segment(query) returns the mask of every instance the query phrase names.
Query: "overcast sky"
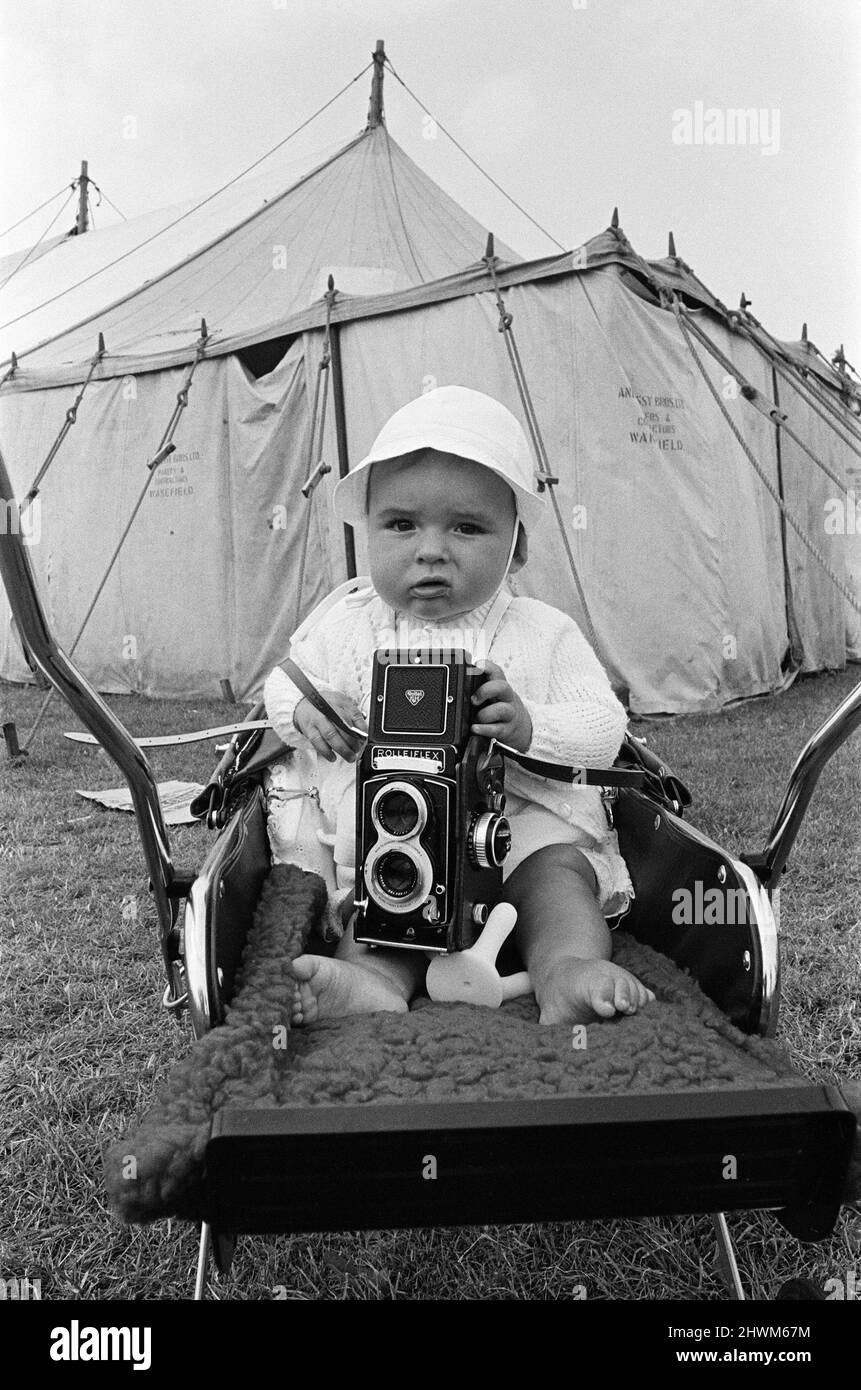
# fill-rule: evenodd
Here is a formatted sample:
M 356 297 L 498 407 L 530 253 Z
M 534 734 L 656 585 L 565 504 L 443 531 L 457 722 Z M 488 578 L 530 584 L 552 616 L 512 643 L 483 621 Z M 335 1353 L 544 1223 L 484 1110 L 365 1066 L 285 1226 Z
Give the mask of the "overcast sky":
M 630 241 L 646 257 L 665 255 L 670 228 L 679 252 L 717 296 L 733 307 L 744 289 L 757 316 L 779 337 L 797 338 L 806 318 L 811 336 L 829 356 L 840 341 L 861 369 L 861 291 L 858 272 L 861 196 L 861 7 L 857 0 L 220 0 L 0 0 L 0 155 L 3 169 L 0 232 L 71 181 L 86 157 L 92 176 L 126 217 L 209 193 L 270 148 L 362 69 L 379 37 L 400 76 L 483 167 L 567 249 L 607 226 L 615 203 Z M 422 168 L 487 226 L 524 255 L 550 254 L 555 247 L 487 183 L 387 74 L 385 100 L 388 130 Z M 366 122 L 369 75 L 263 167 L 277 184 L 311 154 L 345 144 Z M 62 198 L 0 242 L 0 254 L 37 240 Z M 758 113 L 741 136 L 726 113 L 742 109 Z M 94 210 L 97 227 L 119 220 L 105 202 Z M 71 203 L 51 235 L 73 224 Z

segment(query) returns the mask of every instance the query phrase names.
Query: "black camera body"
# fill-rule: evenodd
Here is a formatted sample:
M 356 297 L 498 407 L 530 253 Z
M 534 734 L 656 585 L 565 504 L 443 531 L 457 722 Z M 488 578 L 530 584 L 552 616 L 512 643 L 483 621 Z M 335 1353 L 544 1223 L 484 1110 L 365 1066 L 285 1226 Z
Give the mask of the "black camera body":
M 435 652 L 398 649 L 374 653 L 368 738 L 357 768 L 356 916 L 353 936 L 362 943 L 444 952 L 468 948 L 478 936 L 490 910 L 502 894 L 502 864 L 511 847 L 510 828 L 504 814 L 504 762 L 489 740 L 470 733 L 476 710 L 471 697 L 487 676 L 461 651 Z

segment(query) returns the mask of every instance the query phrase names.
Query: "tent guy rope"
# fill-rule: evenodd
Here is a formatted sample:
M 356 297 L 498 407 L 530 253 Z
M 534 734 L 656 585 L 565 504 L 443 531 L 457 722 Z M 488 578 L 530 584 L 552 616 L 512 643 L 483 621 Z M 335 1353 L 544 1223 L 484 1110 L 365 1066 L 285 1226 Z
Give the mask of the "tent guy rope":
M 561 251 L 566 252 L 566 247 L 534 219 L 465 149 L 406 84 L 391 64 L 387 57 L 384 64 L 408 94 L 465 157 L 506 199 Z
M 672 306 L 682 334 L 694 360 L 707 386 L 729 427 L 760 480 L 778 507 L 787 522 L 797 534 L 802 543 L 824 571 L 852 609 L 861 616 L 861 603 L 857 594 L 836 574 L 813 541 L 809 537 L 793 512 L 787 505 L 767 477 L 740 433 L 717 389 L 711 379 L 689 333 L 685 315 L 678 303 L 678 296 L 673 293 Z
M 91 379 L 106 350 L 103 336 L 100 332 L 97 351 L 93 357 L 86 377 L 71 407 L 67 409 L 64 422 L 33 482 L 25 495 L 25 503 L 30 503 L 37 497 L 42 482 L 72 425 L 76 422 L 78 409 Z
M 300 491 L 307 502 L 305 521 L 302 532 L 297 589 L 290 631 L 294 633 L 299 625 L 310 529 L 313 513 L 313 499 L 317 484 L 331 469 L 322 457 L 331 375 L 331 344 L 330 335 L 332 306 L 335 295 L 333 276 L 329 275 L 326 297 L 326 320 L 321 357 L 318 366 L 311 416 L 311 431 L 309 441 L 306 479 Z M 318 432 L 318 408 L 321 392 L 321 381 L 323 388 Z M 319 439 L 319 457 L 315 465 L 315 444 Z
M 0 232 L 0 240 L 15 230 L 31 217 L 35 215 L 46 207 L 70 187 L 74 190 L 74 182 L 70 185 L 65 185 L 32 211 L 26 214 L 16 222 L 2 232 Z
M 740 314 L 730 316 L 747 338 L 761 351 L 762 347 L 746 320 L 751 320 L 759 333 L 768 339 L 774 351 L 769 356 L 774 370 L 799 393 L 814 412 L 836 432 L 841 442 L 861 457 L 861 432 L 852 417 L 841 417 L 835 404 L 824 395 L 804 371 L 800 364 L 791 360 L 787 363 L 783 358 L 784 347 L 760 323 L 745 312 L 744 317 Z
M 209 336 L 206 321 L 202 319 L 200 333 L 195 349 L 195 354 L 182 386 L 177 394 L 175 406 L 156 452 L 147 465 L 147 476 L 136 502 L 68 652 L 69 657 L 73 655 L 105 586 L 136 517 L 150 488 L 153 477 L 158 468 L 176 448 L 172 440 L 180 418 L 188 403 L 188 395 L 197 366 L 204 357 Z M 28 750 L 50 703 L 55 689 L 52 685 L 22 746 L 23 752 Z
M 847 495 L 847 488 L 844 481 L 814 453 L 790 423 L 786 414 L 775 402 L 771 401 L 745 378 L 738 368 L 692 318 L 680 304 L 678 296 L 674 291 L 672 301 L 672 307 L 679 323 L 684 325 L 683 331 L 689 330 L 718 363 L 738 384 L 740 395 L 751 403 L 775 425 L 784 431 L 811 461 L 817 467 L 826 475 L 843 494 Z
M 538 468 L 537 483 L 539 492 L 547 491 L 555 516 L 593 649 L 605 667 L 609 665 L 596 631 L 586 599 L 554 488 L 559 479 L 551 471 L 546 449 L 532 400 L 512 326 L 513 316 L 505 306 L 496 272 L 493 233 L 489 237 L 483 261 L 491 278 L 499 317 L 498 330 L 503 336 L 526 420 Z
M 75 194 L 71 191 L 66 200 L 44 230 L 36 243 L 28 249 L 21 261 L 17 263 L 0 285 L 0 292 L 28 262 L 59 218 Z
M 0 328 L 7 328 L 81 287 L 143 248 L 205 206 L 284 146 L 317 118 L 367 72 L 373 64 L 369 63 L 332 97 L 273 147 L 194 206 L 132 248 L 56 294 L 0 325 Z

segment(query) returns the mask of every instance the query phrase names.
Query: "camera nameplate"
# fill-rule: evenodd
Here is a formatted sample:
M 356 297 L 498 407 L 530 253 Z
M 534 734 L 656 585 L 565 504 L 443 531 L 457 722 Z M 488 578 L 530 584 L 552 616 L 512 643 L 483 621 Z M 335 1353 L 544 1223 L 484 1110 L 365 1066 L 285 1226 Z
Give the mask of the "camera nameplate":
M 445 768 L 445 754 L 441 748 L 425 748 L 381 745 L 373 747 L 371 751 L 371 765 L 373 770 L 389 772 L 401 771 L 419 774 L 441 776 Z

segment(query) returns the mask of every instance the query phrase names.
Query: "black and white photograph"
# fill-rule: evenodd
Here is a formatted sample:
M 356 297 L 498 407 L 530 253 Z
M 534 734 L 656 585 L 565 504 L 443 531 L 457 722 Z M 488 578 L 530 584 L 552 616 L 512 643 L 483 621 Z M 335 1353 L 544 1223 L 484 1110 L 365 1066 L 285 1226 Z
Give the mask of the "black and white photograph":
M 30 1367 L 63 1377 L 73 1362 L 148 1371 L 227 1368 L 211 1312 L 199 1347 L 171 1303 L 574 1302 L 603 1348 L 623 1301 L 651 1365 L 830 1363 L 858 1352 L 855 1314 L 811 1306 L 861 1299 L 861 6 L 848 0 L 0 0 L 0 1154 L 0 1295 Z

